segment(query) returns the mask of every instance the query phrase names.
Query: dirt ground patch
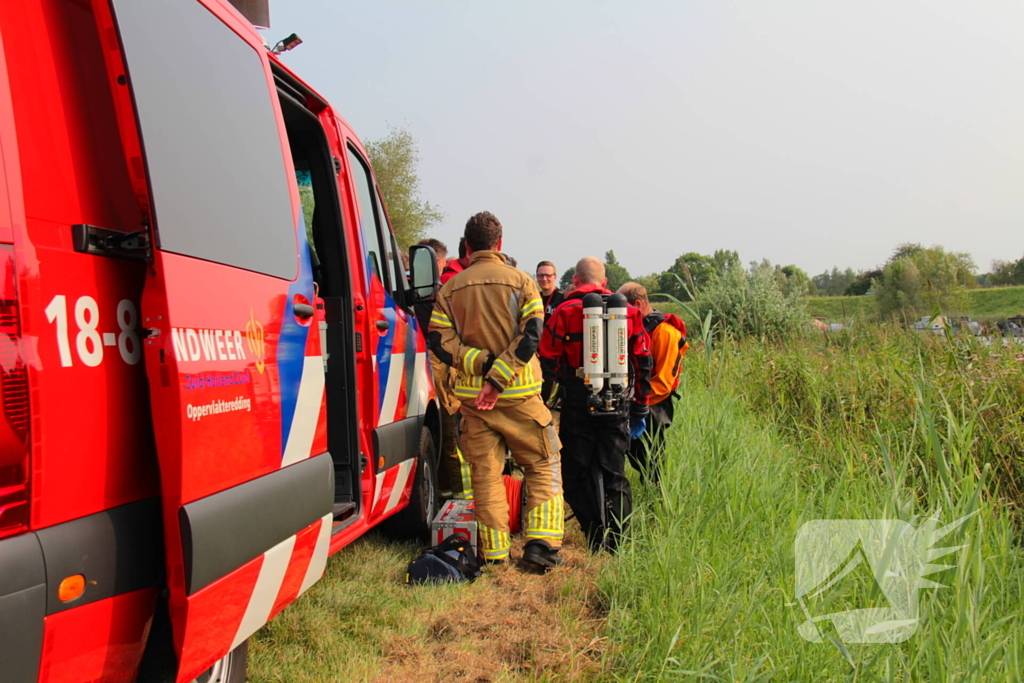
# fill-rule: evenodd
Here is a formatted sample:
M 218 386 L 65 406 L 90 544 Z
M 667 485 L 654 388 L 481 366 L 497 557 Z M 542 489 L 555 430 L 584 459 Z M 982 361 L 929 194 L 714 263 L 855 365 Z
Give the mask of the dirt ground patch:
M 541 575 L 520 561 L 486 569 L 484 575 L 465 591 L 465 599 L 449 606 L 409 617 L 430 625 L 423 637 L 408 636 L 394 639 L 386 649 L 383 666 L 376 682 L 413 681 L 420 683 L 480 683 L 545 680 L 571 681 L 592 680 L 600 670 L 606 640 L 603 635 L 605 616 L 603 601 L 593 582 L 606 557 L 589 555 L 578 536 L 570 534 L 562 553 L 566 561 L 561 566 Z M 523 541 L 517 538 L 513 545 L 512 558 L 521 556 Z

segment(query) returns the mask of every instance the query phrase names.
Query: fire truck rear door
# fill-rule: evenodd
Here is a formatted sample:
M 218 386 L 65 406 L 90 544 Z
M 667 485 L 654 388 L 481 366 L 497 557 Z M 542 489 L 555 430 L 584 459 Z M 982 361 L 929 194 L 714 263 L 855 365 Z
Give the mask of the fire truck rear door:
M 190 680 L 245 639 L 322 575 L 328 549 L 334 490 L 331 456 L 313 447 L 324 394 L 323 363 L 313 313 L 313 278 L 297 186 L 267 56 L 258 36 L 233 13 L 212 0 L 139 1 L 109 0 L 124 59 L 135 114 L 152 207 L 152 265 L 144 287 L 141 316 L 160 470 L 168 568 L 169 608 L 180 680 Z

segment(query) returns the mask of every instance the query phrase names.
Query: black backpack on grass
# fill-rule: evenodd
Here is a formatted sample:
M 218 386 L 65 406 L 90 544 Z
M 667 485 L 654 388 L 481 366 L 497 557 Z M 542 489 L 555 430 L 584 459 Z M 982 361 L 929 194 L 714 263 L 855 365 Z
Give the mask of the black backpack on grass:
M 468 539 L 462 534 L 457 533 L 449 536 L 439 544 L 423 551 L 418 558 L 409 563 L 406 575 L 406 584 L 414 584 L 471 581 L 481 575 L 480 562 L 474 553 Z

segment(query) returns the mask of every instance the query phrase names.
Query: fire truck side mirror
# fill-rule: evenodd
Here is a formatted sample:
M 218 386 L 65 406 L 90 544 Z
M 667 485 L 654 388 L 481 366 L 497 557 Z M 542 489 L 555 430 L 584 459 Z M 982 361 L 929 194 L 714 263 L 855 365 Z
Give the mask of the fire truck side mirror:
M 426 245 L 413 245 L 410 249 L 410 279 L 412 290 L 413 303 L 433 303 L 436 297 L 439 279 L 437 260 L 434 250 Z

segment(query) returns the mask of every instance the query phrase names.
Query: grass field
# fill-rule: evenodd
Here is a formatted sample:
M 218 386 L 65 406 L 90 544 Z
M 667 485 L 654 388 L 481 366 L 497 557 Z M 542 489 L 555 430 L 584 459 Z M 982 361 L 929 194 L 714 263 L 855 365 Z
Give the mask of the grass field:
M 864 320 L 873 318 L 876 314 L 876 309 L 873 297 L 869 296 L 857 296 L 855 297 L 810 297 L 806 298 L 808 314 L 812 317 L 823 317 L 830 321 L 843 322 L 851 320 Z
M 866 324 L 848 333 L 806 336 L 770 346 L 757 341 L 700 343 L 689 353 L 660 488 L 636 483 L 632 538 L 615 558 L 587 556 L 574 533 L 567 565 L 541 577 L 514 566 L 493 571 L 471 585 L 407 589 L 400 576 L 416 548 L 374 536 L 360 541 L 331 560 L 326 578 L 254 637 L 251 647 L 250 681 L 867 681 L 1024 681 L 1024 557 L 1020 508 L 1024 484 L 1024 356 L 1020 350 Z M 794 540 L 803 523 L 817 519 L 899 519 L 918 528 L 929 515 L 947 522 L 975 513 L 949 541 L 966 547 L 942 561 L 953 568 L 929 577 L 949 587 L 920 589 L 917 632 L 906 642 L 891 644 L 841 643 L 835 631 L 825 631 L 824 642 L 807 642 L 796 631 L 806 615 L 796 603 Z M 826 611 L 880 605 L 869 583 L 853 583 Z
M 970 314 L 980 319 L 1004 319 L 1008 317 L 1024 315 L 1024 286 L 968 290 L 966 294 L 969 301 L 968 307 Z
M 963 311 L 948 311 L 954 315 L 967 315 L 979 321 L 990 322 L 1024 314 L 1024 286 L 965 290 L 964 297 Z M 806 300 L 808 312 L 812 317 L 824 317 L 831 321 L 862 320 L 873 319 L 876 313 L 873 297 L 868 296 L 855 297 L 810 297 Z
M 251 643 L 248 681 L 255 683 L 331 683 L 338 681 L 469 683 L 480 681 L 599 681 L 607 639 L 603 632 L 606 598 L 598 592 L 594 580 L 610 558 L 589 556 L 577 532 L 568 538 L 563 568 L 542 576 L 520 565 L 493 568 L 472 584 L 409 587 L 404 584 L 405 566 L 419 552 L 415 544 L 393 542 L 375 533 L 363 538 L 330 559 L 325 578 L 254 636 Z M 514 555 L 520 555 L 521 541 L 515 542 Z

